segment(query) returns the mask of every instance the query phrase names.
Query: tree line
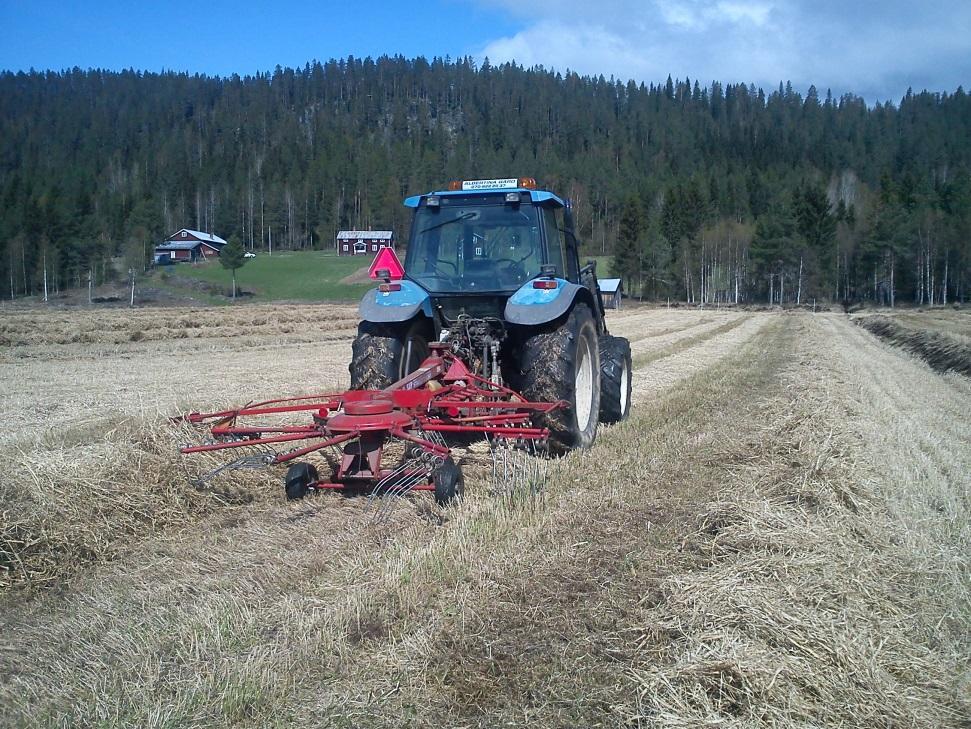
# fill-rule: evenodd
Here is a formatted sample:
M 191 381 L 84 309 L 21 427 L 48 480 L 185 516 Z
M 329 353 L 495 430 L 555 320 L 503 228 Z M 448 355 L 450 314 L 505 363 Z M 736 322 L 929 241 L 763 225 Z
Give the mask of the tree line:
M 962 87 L 950 93 L 909 92 L 897 103 L 869 105 L 855 95 L 801 94 L 785 83 L 768 93 L 751 85 L 671 79 L 652 85 L 472 59 L 392 57 L 334 60 L 243 77 L 91 70 L 0 73 L 0 283 L 11 297 L 37 294 L 45 284 L 55 291 L 111 278 L 119 255 L 131 266 L 145 266 L 154 244 L 183 226 L 237 237 L 247 249 L 331 249 L 341 228 L 384 228 L 407 240 L 408 217 L 401 198 L 441 186 L 449 179 L 529 175 L 571 200 L 584 255 L 613 254 L 615 269 L 633 295 L 698 303 L 848 301 L 943 303 L 966 299 L 971 270 L 971 102 Z

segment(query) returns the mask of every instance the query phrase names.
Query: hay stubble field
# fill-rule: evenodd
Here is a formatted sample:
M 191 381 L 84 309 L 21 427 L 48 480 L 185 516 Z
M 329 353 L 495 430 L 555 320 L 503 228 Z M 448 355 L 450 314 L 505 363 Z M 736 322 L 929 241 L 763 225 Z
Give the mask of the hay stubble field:
M 353 307 L 253 305 L 214 310 L 5 310 L 0 328 L 0 451 L 5 463 L 0 495 L 0 722 L 11 725 L 492 726 L 961 726 L 969 713 L 971 381 L 955 373 L 941 374 L 836 314 L 632 308 L 609 314 L 608 325 L 633 341 L 635 409 L 629 422 L 601 431 L 594 449 L 546 464 L 543 490 L 497 494 L 488 470 L 471 463 L 464 504 L 442 512 L 423 495 L 398 503 L 385 523 L 375 524 L 365 499 L 327 495 L 290 505 L 283 501 L 279 473 L 235 472 L 198 489 L 191 480 L 218 461 L 178 457 L 179 432 L 165 418 L 184 409 L 217 407 L 271 395 L 344 388 L 356 314 Z M 948 327 L 946 315 L 935 315 L 934 328 Z

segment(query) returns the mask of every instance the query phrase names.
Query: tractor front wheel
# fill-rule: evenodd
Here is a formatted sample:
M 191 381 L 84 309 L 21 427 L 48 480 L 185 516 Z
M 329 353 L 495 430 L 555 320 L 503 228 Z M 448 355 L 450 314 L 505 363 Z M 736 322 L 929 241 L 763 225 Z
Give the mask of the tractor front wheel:
M 600 421 L 606 424 L 612 424 L 623 421 L 629 416 L 631 404 L 632 384 L 632 360 L 630 344 L 626 338 L 605 335 L 600 338 L 600 380 L 601 384 Z
M 586 304 L 577 304 L 559 326 L 532 334 L 522 342 L 519 367 L 519 390 L 529 401 L 546 402 L 567 401 L 569 408 L 555 410 L 535 418 L 538 426 L 550 428 L 550 450 L 557 455 L 573 449 L 590 447 L 594 441 L 599 418 L 601 390 L 599 341 L 594 317 Z
M 408 322 L 400 323 L 377 323 L 364 321 L 360 323 L 357 336 L 352 345 L 352 359 L 349 369 L 351 377 L 351 389 L 381 390 L 385 388 L 418 368 L 429 353 L 429 342 L 431 338 L 430 325 L 426 319 L 419 318 Z

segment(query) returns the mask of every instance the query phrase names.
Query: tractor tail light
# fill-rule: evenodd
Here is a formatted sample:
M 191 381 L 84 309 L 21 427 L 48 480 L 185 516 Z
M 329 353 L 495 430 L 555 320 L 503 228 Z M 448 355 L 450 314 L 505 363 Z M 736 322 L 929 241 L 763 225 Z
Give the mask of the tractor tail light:
M 548 280 L 541 279 L 533 281 L 533 288 L 538 289 L 542 289 L 549 290 L 556 289 L 558 285 L 557 281 L 553 280 Z
M 402 287 L 400 283 L 384 283 L 380 284 L 378 288 L 380 292 L 385 293 L 400 291 Z

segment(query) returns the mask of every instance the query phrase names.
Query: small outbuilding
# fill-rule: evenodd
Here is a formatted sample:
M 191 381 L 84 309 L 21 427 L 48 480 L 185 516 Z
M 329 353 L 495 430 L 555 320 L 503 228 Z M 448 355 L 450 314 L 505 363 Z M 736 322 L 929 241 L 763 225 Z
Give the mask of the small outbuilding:
M 373 230 L 361 231 L 351 230 L 349 231 L 339 231 L 337 235 L 336 244 L 338 255 L 374 255 L 383 248 L 395 249 L 395 241 L 393 231 L 381 230 Z
M 227 243 L 224 239 L 213 234 L 189 229 L 181 229 L 154 248 L 154 259 L 156 263 L 165 262 L 193 262 L 211 257 L 218 256 L 220 251 Z
M 599 285 L 605 309 L 620 309 L 623 290 L 622 278 L 609 278 L 607 279 L 599 279 Z

